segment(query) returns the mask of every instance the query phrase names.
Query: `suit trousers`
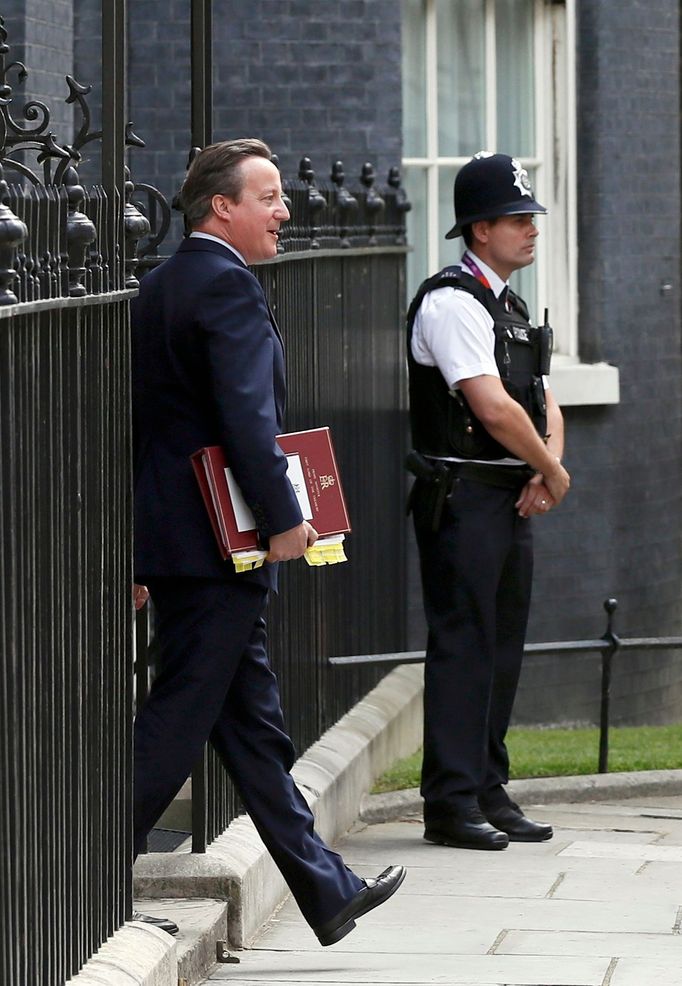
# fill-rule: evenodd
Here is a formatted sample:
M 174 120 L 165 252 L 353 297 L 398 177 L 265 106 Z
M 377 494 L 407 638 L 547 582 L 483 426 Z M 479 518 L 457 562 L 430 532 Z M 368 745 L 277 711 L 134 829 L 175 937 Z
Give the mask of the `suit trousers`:
M 509 762 L 505 741 L 520 673 L 530 602 L 533 563 L 531 523 L 515 511 L 518 492 L 458 478 L 445 504 L 437 532 L 432 530 L 432 489 L 417 479 L 412 498 L 428 633 L 425 669 L 424 714 L 424 749 L 421 792 L 425 800 L 425 816 L 432 818 L 477 802 L 490 807 L 508 800 L 501 786 L 508 782 Z
M 314 831 L 312 813 L 289 773 L 295 759 L 294 747 L 284 728 L 277 681 L 267 659 L 264 611 L 268 590 L 256 583 L 168 577 L 147 580 L 156 615 L 156 637 L 159 648 L 159 670 L 146 702 L 136 718 L 134 792 L 135 852 L 139 852 L 149 831 L 183 784 L 209 738 L 218 753 L 260 835 L 287 882 L 305 918 L 313 927 L 334 917 L 364 885 L 346 866 L 339 854 L 329 849 Z

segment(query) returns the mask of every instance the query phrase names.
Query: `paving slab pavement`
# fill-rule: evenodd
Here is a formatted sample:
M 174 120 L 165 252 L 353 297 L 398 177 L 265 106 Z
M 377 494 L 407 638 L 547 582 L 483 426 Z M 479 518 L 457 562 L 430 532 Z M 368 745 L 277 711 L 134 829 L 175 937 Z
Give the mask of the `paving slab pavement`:
M 205 986 L 263 984 L 305 984 L 309 986 L 392 984 L 463 986 L 682 986 L 682 796 L 653 796 L 524 807 L 530 816 L 554 824 L 555 838 L 542 844 L 512 844 L 503 852 L 480 852 L 429 845 L 422 840 L 422 823 L 414 815 L 373 825 L 358 823 L 340 845 L 346 859 L 360 875 L 375 875 L 388 864 L 402 862 L 409 868 L 405 883 L 389 902 L 362 918 L 354 931 L 334 947 L 321 948 L 291 899 L 286 901 L 250 950 L 239 951 L 240 964 L 214 968 Z

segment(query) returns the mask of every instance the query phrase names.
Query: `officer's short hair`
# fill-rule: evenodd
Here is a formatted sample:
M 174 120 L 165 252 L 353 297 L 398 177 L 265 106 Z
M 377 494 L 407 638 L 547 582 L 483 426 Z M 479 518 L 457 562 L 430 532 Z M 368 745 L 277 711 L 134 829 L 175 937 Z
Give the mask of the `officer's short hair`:
M 271 159 L 273 154 L 267 144 L 257 138 L 243 138 L 211 144 L 199 152 L 190 166 L 179 196 L 180 204 L 189 226 L 193 228 L 206 218 L 211 209 L 211 201 L 214 195 L 223 195 L 239 203 L 243 189 L 244 181 L 241 165 L 244 160 L 253 156 Z
M 474 242 L 473 229 L 472 231 L 473 223 L 469 223 L 461 227 L 461 234 L 467 248 L 471 248 Z M 501 217 L 494 217 L 486 220 L 488 222 L 492 225 L 498 221 Z

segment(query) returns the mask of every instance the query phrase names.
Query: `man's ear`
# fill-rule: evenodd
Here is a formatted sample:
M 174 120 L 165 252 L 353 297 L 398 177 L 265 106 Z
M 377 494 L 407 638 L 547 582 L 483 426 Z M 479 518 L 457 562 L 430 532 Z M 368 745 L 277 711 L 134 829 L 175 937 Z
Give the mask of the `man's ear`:
M 472 223 L 472 232 L 474 239 L 484 244 L 486 244 L 488 240 L 488 234 L 490 225 L 487 220 L 480 220 Z
M 232 204 L 231 200 L 227 197 L 221 194 L 215 194 L 211 200 L 211 205 L 213 213 L 220 219 L 226 219 L 230 216 Z

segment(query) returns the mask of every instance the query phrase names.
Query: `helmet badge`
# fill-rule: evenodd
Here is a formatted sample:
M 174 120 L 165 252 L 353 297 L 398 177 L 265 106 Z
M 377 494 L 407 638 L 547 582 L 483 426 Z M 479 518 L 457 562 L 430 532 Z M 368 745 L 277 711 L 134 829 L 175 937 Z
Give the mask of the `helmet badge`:
M 512 158 L 511 162 L 514 176 L 514 186 L 518 188 L 521 194 L 532 198 L 532 189 L 529 177 L 527 172 L 518 159 Z

